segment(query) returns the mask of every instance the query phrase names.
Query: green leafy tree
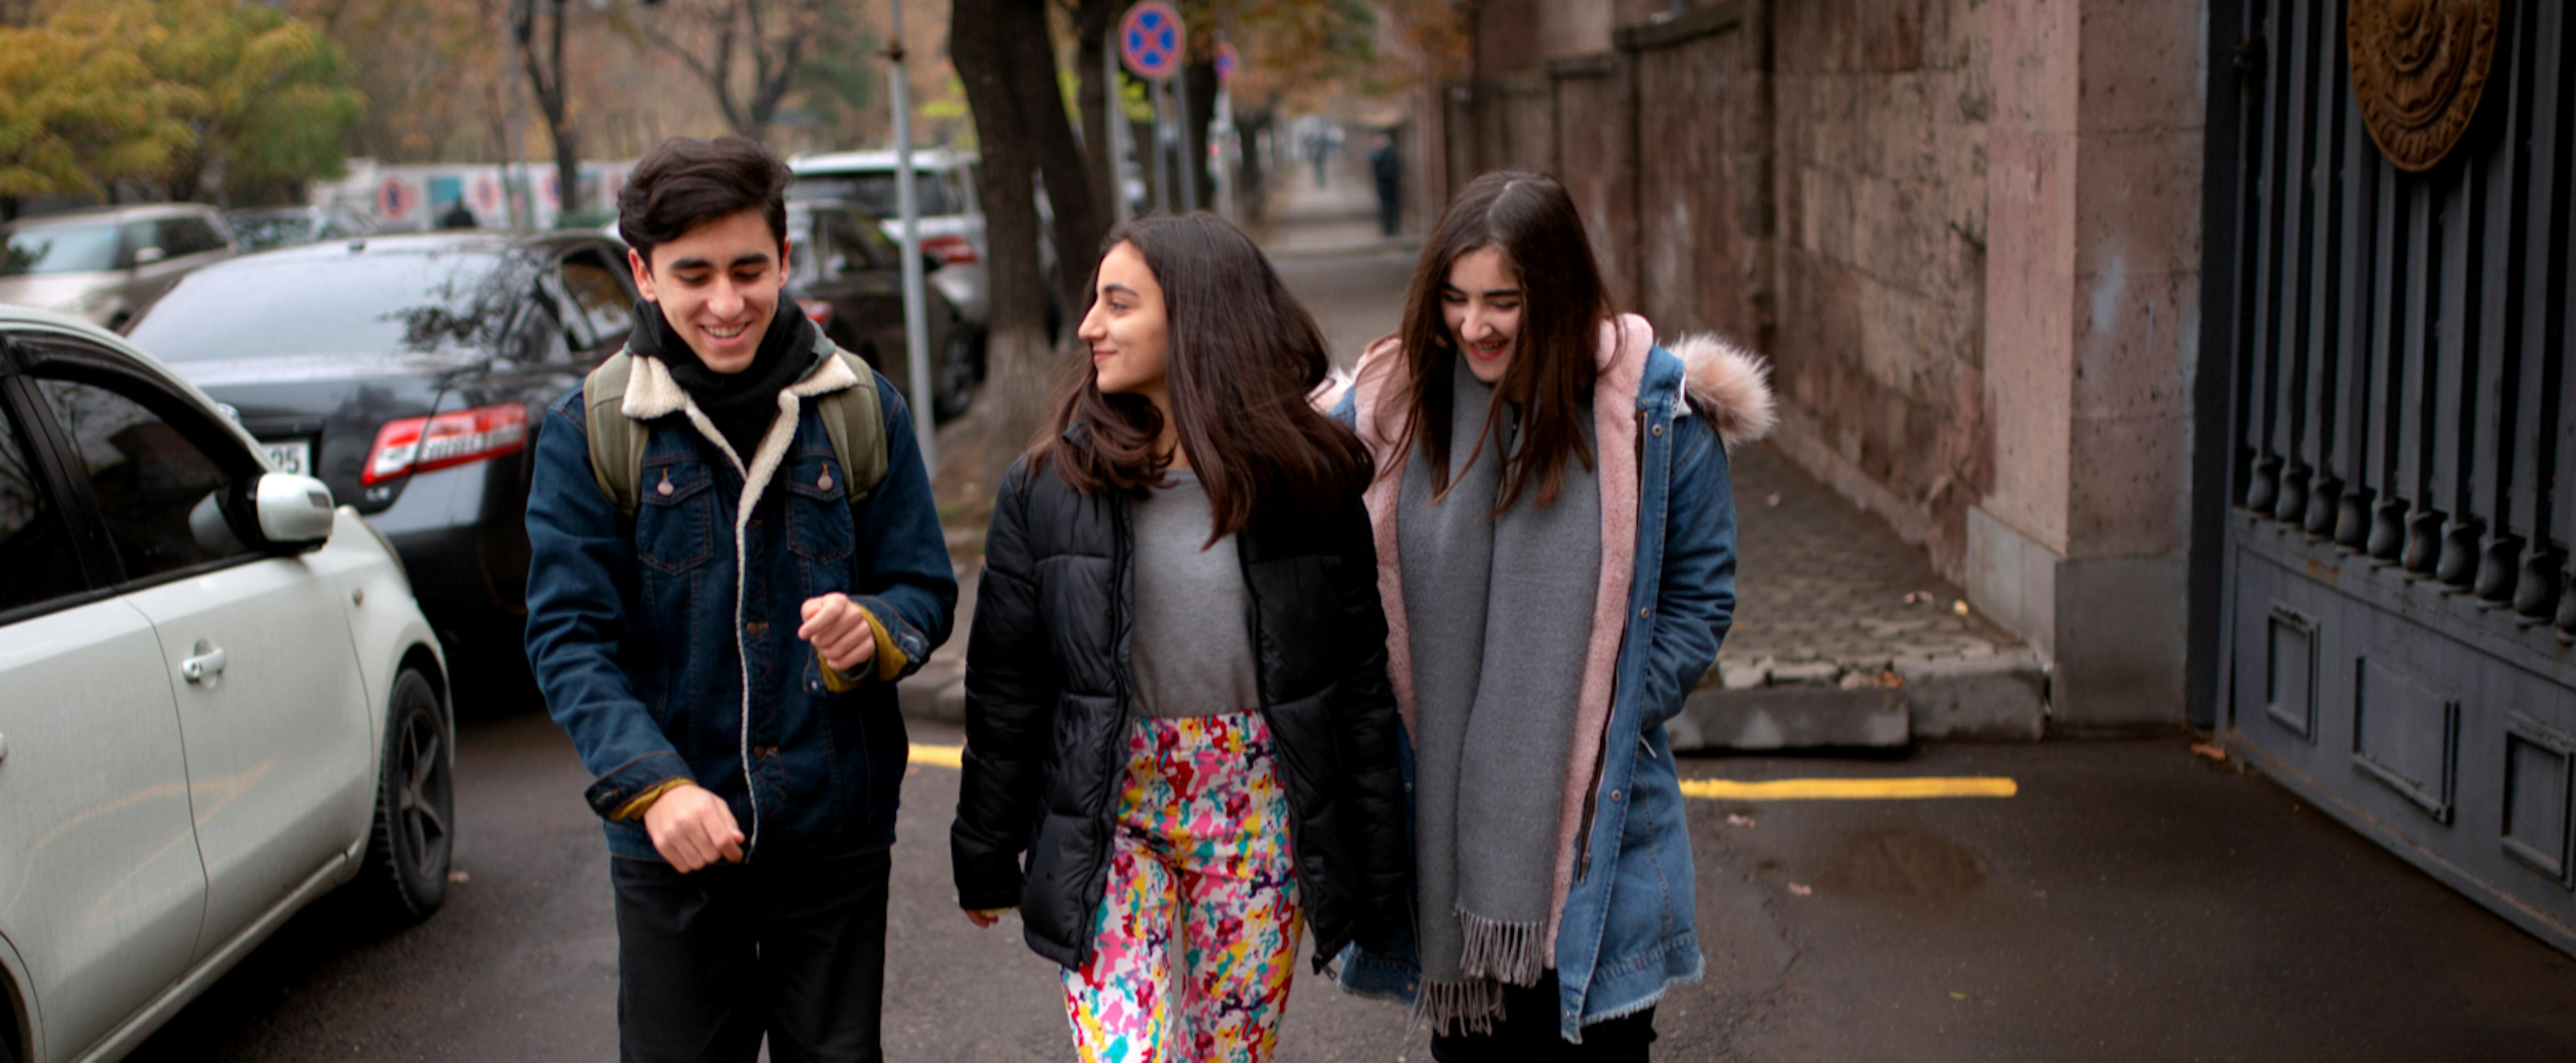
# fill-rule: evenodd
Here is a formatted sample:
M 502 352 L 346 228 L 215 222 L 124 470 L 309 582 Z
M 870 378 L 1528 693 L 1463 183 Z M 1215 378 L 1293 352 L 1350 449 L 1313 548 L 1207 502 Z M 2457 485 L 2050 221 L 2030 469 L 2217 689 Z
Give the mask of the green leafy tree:
M 154 0 L 149 5 L 164 31 L 141 50 L 153 75 L 173 88 L 178 114 L 192 133 L 189 144 L 174 154 L 165 173 L 168 194 L 176 200 L 210 194 L 223 203 L 240 199 L 293 200 L 304 181 L 341 175 L 347 135 L 364 110 L 364 99 L 350 84 L 340 52 L 317 28 L 271 7 L 224 0 Z
M 131 42 L 148 37 L 153 27 L 125 13 L 77 5 L 64 8 L 34 27 L 0 27 L 0 221 L 14 215 L 16 200 L 37 195 L 108 195 L 114 182 L 158 173 L 190 140 L 189 128 L 177 115 L 178 93 L 154 79 Z

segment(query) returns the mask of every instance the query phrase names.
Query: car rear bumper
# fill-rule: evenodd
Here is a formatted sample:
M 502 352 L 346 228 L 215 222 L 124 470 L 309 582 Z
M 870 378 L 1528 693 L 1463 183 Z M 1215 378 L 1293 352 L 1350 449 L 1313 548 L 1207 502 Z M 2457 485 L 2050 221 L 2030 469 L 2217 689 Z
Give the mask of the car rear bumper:
M 523 622 L 526 567 L 524 495 L 512 500 L 502 488 L 516 489 L 516 462 L 487 461 L 413 475 L 389 507 L 364 518 L 391 542 L 404 563 L 423 613 L 445 642 L 513 641 Z

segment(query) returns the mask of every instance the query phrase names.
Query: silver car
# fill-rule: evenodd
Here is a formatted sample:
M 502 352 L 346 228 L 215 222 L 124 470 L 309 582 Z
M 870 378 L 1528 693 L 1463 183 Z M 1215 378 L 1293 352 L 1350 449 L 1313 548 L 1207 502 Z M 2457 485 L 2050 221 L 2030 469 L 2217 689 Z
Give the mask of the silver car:
M 0 1063 L 112 1060 L 125 1055 L 305 905 L 347 883 L 392 921 L 420 919 L 443 902 L 452 850 L 453 748 L 444 661 L 393 550 L 317 479 L 277 471 L 250 436 L 204 395 L 110 332 L 62 315 L 0 306 Z
M 0 226 L 0 302 L 73 314 L 118 331 L 181 277 L 194 270 L 238 253 L 232 232 L 218 209 L 194 203 L 109 208 L 22 219 Z
M 986 228 L 977 188 L 978 156 L 941 149 L 917 149 L 913 154 L 921 250 L 944 264 L 926 280 L 944 293 L 963 319 L 980 329 L 989 323 Z M 898 157 L 893 151 L 860 151 L 796 156 L 787 163 L 797 177 L 789 191 L 790 200 L 844 202 L 878 218 L 887 237 L 901 241 L 896 182 Z

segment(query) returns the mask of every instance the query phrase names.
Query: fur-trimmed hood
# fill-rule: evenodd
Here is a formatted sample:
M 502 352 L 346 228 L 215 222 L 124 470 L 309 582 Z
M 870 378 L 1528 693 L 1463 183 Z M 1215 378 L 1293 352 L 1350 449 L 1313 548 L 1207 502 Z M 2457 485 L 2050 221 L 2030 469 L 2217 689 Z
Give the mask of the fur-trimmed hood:
M 1769 384 L 1770 366 L 1761 356 L 1714 333 L 1687 334 L 1664 345 L 1684 364 L 1684 395 L 1691 408 L 1711 421 L 1728 447 L 1765 438 L 1777 423 L 1776 399 Z

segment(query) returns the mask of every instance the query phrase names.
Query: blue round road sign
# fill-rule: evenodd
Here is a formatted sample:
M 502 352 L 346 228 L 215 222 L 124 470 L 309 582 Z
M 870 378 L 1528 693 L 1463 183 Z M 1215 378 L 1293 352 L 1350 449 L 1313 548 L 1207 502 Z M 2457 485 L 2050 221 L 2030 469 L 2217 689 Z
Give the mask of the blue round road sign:
M 1215 68 L 1220 84 L 1230 84 L 1238 70 L 1240 62 L 1239 54 L 1230 42 L 1221 42 L 1218 47 L 1218 52 L 1215 62 Z
M 1122 20 L 1118 36 L 1122 61 L 1129 71 L 1139 77 L 1158 81 L 1169 78 L 1182 64 L 1185 33 L 1179 14 L 1171 5 L 1160 0 L 1147 0 L 1131 7 Z

